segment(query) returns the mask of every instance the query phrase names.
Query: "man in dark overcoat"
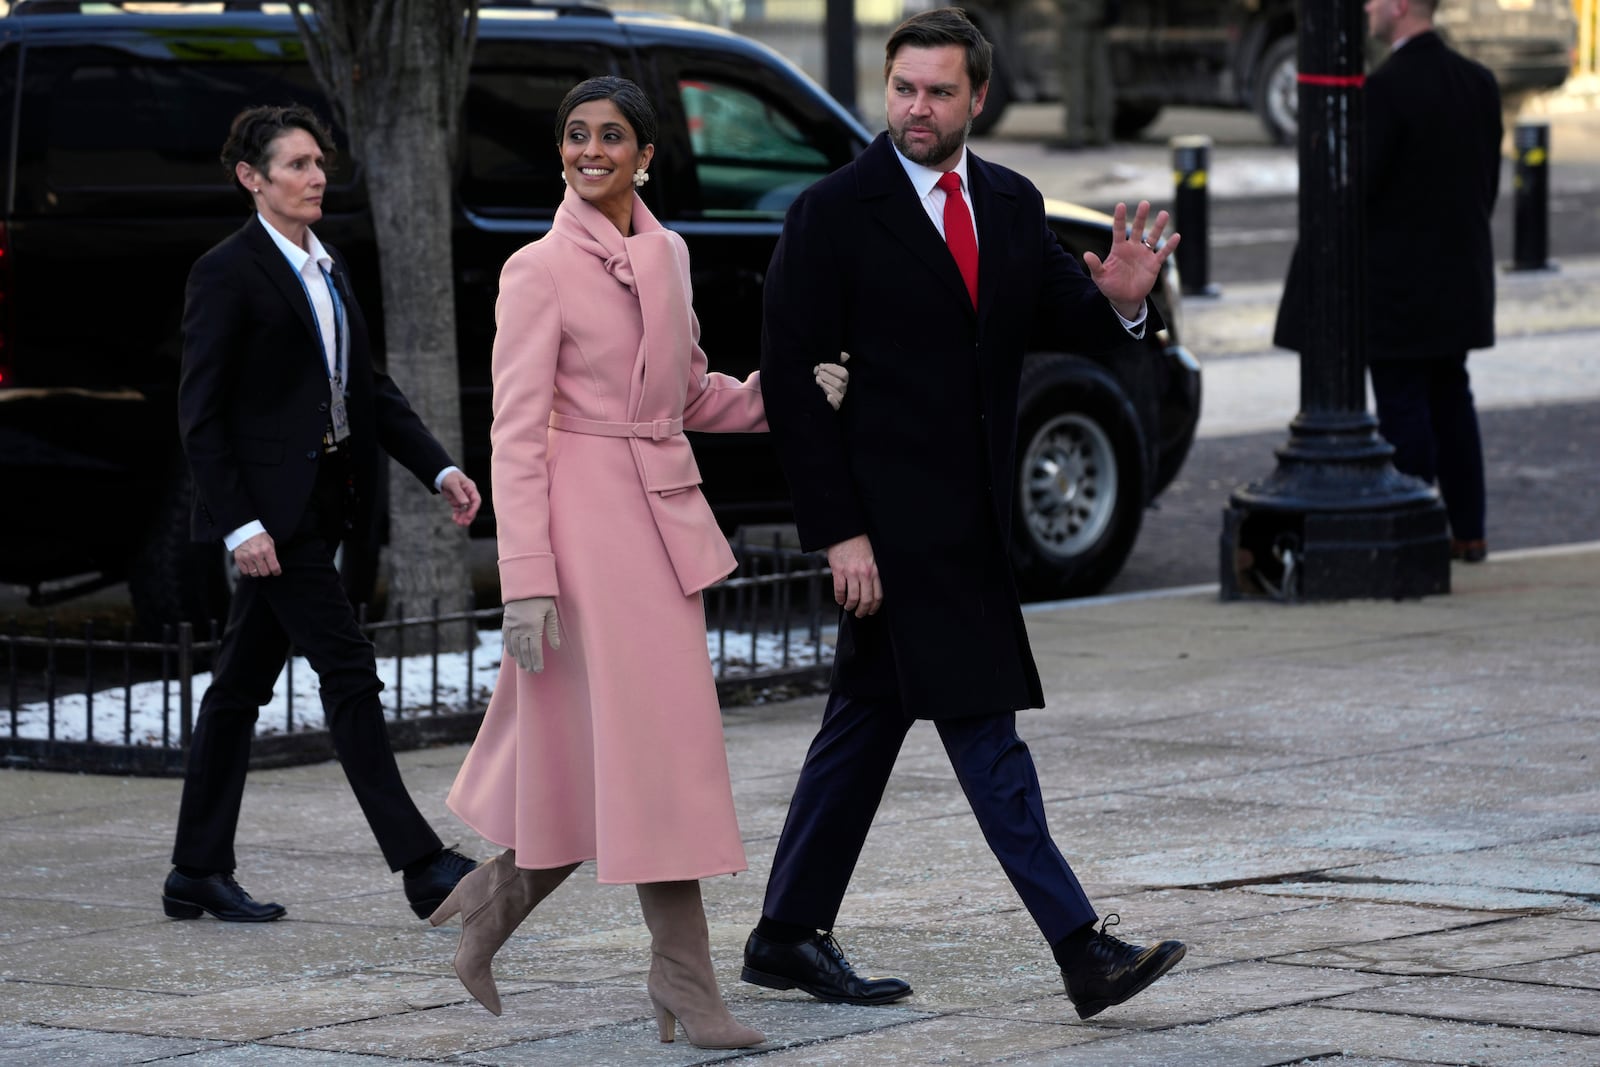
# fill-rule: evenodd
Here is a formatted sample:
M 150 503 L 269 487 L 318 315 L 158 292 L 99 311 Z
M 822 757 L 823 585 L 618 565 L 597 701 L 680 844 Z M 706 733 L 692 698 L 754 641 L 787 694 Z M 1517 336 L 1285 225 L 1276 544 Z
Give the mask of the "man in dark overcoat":
M 767 415 L 792 489 L 800 538 L 806 549 L 826 549 L 842 614 L 830 699 L 799 779 L 775 857 L 760 923 L 746 943 L 743 978 L 766 987 L 799 988 L 827 1002 L 888 1003 L 912 992 L 905 980 L 856 975 L 830 932 L 904 736 L 915 718 L 933 720 L 987 841 L 1056 954 L 1078 1014 L 1085 1018 L 1134 995 L 1174 965 L 1185 949 L 1175 940 L 1144 949 L 1095 930 L 1096 913 L 1049 834 L 1033 759 L 1014 729 L 1016 710 L 1044 706 L 1007 555 L 1019 381 L 1024 353 L 1034 339 L 1077 350 L 1107 349 L 1160 324 L 1144 301 L 1177 237 L 1158 250 L 1165 212 L 1144 237 L 1149 204 L 1141 204 L 1131 224 L 1118 204 L 1109 255 L 1086 254 L 1087 275 L 1048 230 L 1040 194 L 1026 179 L 964 150 L 969 121 L 980 111 L 992 67 L 991 47 L 961 11 L 948 7 L 910 17 L 888 39 L 886 68 L 888 127 L 857 160 L 807 190 L 791 208 L 766 281 L 762 373 Z M 814 365 L 841 349 L 851 354 L 851 392 L 837 416 L 811 384 Z
M 1393 51 L 1367 78 L 1364 91 L 1365 117 L 1367 356 L 1380 431 L 1394 449 L 1394 468 L 1438 486 L 1448 514 L 1453 558 L 1475 563 L 1485 559 L 1485 482 L 1481 440 L 1467 368 L 1468 350 L 1494 346 L 1495 285 L 1490 222 L 1499 187 L 1503 130 L 1499 90 L 1489 69 L 1454 52 L 1432 28 L 1434 0 L 1367 0 L 1369 32 Z M 1285 348 L 1304 349 L 1303 285 L 1297 252 L 1286 283 L 1274 341 Z

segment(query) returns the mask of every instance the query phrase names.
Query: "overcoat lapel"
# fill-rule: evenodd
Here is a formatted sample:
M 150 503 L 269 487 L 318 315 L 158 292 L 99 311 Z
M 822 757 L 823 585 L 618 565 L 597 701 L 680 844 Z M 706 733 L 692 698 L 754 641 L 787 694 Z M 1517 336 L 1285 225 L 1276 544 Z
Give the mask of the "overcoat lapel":
M 969 149 L 967 162 L 968 178 L 976 214 L 979 250 L 979 271 L 978 316 L 981 323 L 992 307 L 1003 278 L 1007 236 L 1011 233 L 1016 210 L 1015 197 L 997 188 L 987 163 L 973 155 Z
M 869 213 L 895 241 L 906 247 L 915 260 L 926 265 L 940 282 L 967 307 L 971 306 L 970 296 L 952 255 L 915 194 L 915 190 L 896 156 L 886 133 L 881 133 L 859 158 L 858 165 L 860 195 Z M 980 290 L 982 285 L 982 269 L 980 260 Z

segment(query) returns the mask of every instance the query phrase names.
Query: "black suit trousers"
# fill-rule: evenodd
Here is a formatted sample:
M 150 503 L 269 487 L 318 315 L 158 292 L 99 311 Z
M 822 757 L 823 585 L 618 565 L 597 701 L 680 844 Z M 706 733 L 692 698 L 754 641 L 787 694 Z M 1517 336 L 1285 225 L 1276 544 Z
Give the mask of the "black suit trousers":
M 385 728 L 373 646 L 362 632 L 333 562 L 345 510 L 343 465 L 335 457 L 324 457 L 312 501 L 293 536 L 275 545 L 283 574 L 262 579 L 241 576 L 233 598 L 212 681 L 202 701 L 193 732 L 173 855 L 175 865 L 207 871 L 232 871 L 235 867 L 234 841 L 255 724 L 291 645 L 308 659 L 317 674 L 326 721 L 337 756 L 388 865 L 396 871 L 439 850 L 442 844 L 405 789 Z
M 1467 366 L 1467 352 L 1440 357 L 1371 361 L 1369 368 L 1381 434 L 1394 448 L 1393 465 L 1398 471 L 1437 485 L 1446 508 L 1452 538 L 1463 541 L 1484 539 L 1486 519 L 1486 485 L 1481 437 Z
M 819 731 L 808 752 L 775 853 L 762 915 L 780 923 L 831 930 L 911 721 L 904 715 L 896 697 L 853 697 L 836 690 L 831 694 Z M 1052 945 L 1098 917 L 1081 886 L 1050 835 L 1035 767 L 1027 745 L 1017 736 L 1014 713 L 935 720 L 935 725 L 982 834 L 1047 941 Z

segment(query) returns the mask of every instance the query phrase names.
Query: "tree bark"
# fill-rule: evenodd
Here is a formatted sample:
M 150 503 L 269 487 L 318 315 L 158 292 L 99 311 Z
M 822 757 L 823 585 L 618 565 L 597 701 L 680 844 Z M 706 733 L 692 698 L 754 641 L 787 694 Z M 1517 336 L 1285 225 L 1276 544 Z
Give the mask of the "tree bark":
M 420 416 L 457 463 L 463 462 L 451 236 L 451 196 L 458 118 L 476 35 L 477 0 L 311 0 L 315 24 L 294 12 L 314 72 L 328 94 L 351 141 L 350 150 L 363 166 L 379 256 L 387 369 Z M 390 464 L 388 584 L 390 615 L 423 616 L 437 603 L 442 612 L 470 607 L 471 582 L 467 535 L 449 521 L 449 510 L 401 467 Z M 441 636 L 457 648 L 470 637 L 471 627 L 453 627 Z

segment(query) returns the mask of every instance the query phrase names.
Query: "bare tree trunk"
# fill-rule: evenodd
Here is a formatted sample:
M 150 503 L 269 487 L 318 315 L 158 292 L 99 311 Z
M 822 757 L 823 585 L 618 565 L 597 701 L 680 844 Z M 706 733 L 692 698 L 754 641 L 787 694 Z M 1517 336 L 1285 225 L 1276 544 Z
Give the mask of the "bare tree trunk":
M 363 163 L 379 253 L 387 369 L 422 419 L 458 463 L 462 454 L 451 231 L 451 195 L 457 114 L 464 91 L 476 29 L 476 0 L 311 0 L 319 22 L 314 27 L 295 13 L 315 73 L 340 111 L 355 157 Z M 449 509 L 397 464 L 390 467 L 389 603 L 411 617 L 428 613 L 436 601 L 442 611 L 461 610 L 469 605 L 471 584 L 466 533 L 449 522 Z M 447 633 L 448 645 L 459 647 L 471 634 L 468 626 Z

